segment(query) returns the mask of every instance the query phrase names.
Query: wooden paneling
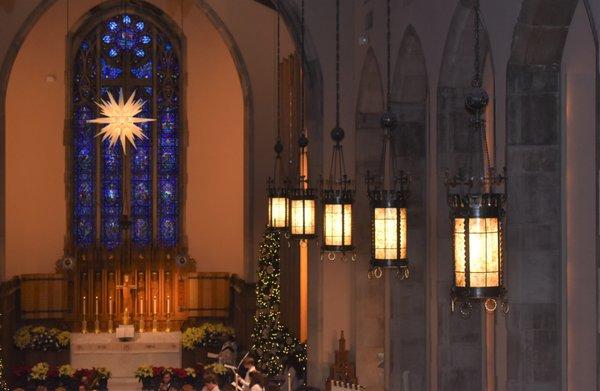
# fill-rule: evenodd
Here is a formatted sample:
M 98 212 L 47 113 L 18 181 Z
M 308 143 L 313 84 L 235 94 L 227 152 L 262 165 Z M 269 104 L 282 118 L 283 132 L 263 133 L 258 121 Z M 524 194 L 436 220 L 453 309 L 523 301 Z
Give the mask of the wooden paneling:
M 21 312 L 21 318 L 27 320 L 52 319 L 65 319 L 70 312 L 67 300 L 67 289 L 68 283 L 65 275 L 61 274 L 27 274 L 21 276 L 20 302 Z
M 188 274 L 188 299 L 187 308 L 189 317 L 210 318 L 228 318 L 230 313 L 230 274 L 222 272 L 204 273 L 197 272 Z

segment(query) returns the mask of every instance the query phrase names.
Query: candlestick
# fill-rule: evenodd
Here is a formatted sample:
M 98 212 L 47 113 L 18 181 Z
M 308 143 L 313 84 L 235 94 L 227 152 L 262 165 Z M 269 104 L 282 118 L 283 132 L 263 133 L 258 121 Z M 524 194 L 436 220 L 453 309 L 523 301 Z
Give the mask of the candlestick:
M 153 314 L 156 315 L 157 313 L 157 298 L 155 295 L 153 298 Z
M 109 315 L 113 315 L 113 307 L 112 296 L 109 296 Z
M 142 296 L 140 299 L 140 315 L 144 315 L 144 299 Z
M 86 296 L 83 296 L 82 311 L 83 316 L 85 317 L 86 313 Z
M 168 295 L 166 299 L 166 311 L 167 315 L 170 314 L 170 296 Z
M 98 296 L 95 296 L 95 315 L 98 316 L 99 314 L 99 300 Z
M 126 307 L 125 306 L 123 318 L 123 323 L 124 325 L 128 325 L 129 319 L 128 308 Z

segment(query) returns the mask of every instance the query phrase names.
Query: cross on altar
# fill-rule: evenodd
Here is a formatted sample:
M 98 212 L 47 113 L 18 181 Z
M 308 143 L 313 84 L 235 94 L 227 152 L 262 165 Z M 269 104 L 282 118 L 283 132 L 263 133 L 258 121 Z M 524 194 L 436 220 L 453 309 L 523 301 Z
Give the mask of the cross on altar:
M 137 285 L 130 284 L 129 279 L 129 275 L 125 274 L 123 278 L 123 285 L 117 285 L 115 288 L 122 291 L 122 297 L 123 317 L 123 323 L 128 325 L 129 321 L 129 317 L 130 311 L 134 308 L 133 299 L 133 294 L 137 289 Z

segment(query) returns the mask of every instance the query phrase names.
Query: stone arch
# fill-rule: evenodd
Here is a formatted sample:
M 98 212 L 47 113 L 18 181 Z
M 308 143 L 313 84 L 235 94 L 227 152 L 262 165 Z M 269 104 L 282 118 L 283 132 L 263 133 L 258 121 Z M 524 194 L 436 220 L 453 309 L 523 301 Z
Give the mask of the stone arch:
M 356 166 L 356 198 L 354 212 L 354 224 L 356 253 L 361 262 L 356 262 L 355 283 L 355 295 L 357 308 L 369 308 L 367 317 L 360 313 L 355 318 L 355 332 L 357 336 L 355 343 L 357 368 L 361 371 L 358 375 L 363 385 L 370 389 L 384 389 L 384 372 L 371 357 L 375 351 L 385 351 L 385 336 L 389 331 L 381 333 L 381 326 L 386 322 L 385 303 L 383 299 L 373 303 L 372 297 L 384 297 L 385 293 L 383 280 L 370 280 L 366 278 L 369 269 L 370 249 L 370 218 L 365 180 L 368 170 L 372 173 L 377 172 L 381 151 L 381 132 L 380 119 L 385 107 L 383 80 L 380 66 L 372 47 L 369 47 L 364 57 L 357 94 L 356 115 L 356 142 L 355 146 Z
M 437 261 L 431 266 L 437 276 L 435 297 L 437 301 L 437 321 L 432 323 L 436 328 L 437 348 L 436 369 L 432 369 L 430 376 L 435 377 L 439 390 L 479 390 L 485 388 L 485 364 L 482 359 L 484 350 L 484 339 L 482 329 L 482 309 L 476 306 L 471 317 L 465 320 L 450 312 L 450 289 L 453 279 L 453 273 L 451 247 L 451 226 L 447 216 L 446 189 L 444 185 L 444 172 L 456 173 L 469 155 L 468 140 L 470 130 L 470 117 L 465 110 L 464 96 L 471 88 L 471 80 L 474 70 L 474 0 L 459 0 L 454 12 L 445 44 L 437 90 L 437 151 L 436 158 L 437 174 L 436 178 L 437 200 Z M 480 56 L 481 60 L 491 57 L 489 39 L 484 22 L 480 19 Z M 473 175 L 480 175 L 483 164 L 474 166 Z M 481 161 L 481 153 L 476 152 L 473 161 Z
M 428 101 L 428 78 L 425 59 L 419 36 L 413 26 L 409 25 L 404 32 L 393 71 L 392 98 L 391 106 L 398 119 L 396 150 L 399 168 L 409 173 L 413 179 L 408 211 L 410 231 L 408 239 L 410 266 L 410 278 L 405 281 L 391 280 L 390 348 L 391 362 L 390 389 L 404 389 L 403 373 L 408 373 L 408 389 L 427 389 L 427 363 L 426 357 L 427 347 L 427 312 L 426 299 L 427 273 L 427 219 L 426 215 L 427 193 L 427 143 L 428 125 L 427 121 Z
M 562 57 L 570 26 L 579 1 L 524 0 L 514 29 L 510 60 L 507 69 L 507 122 L 508 216 L 506 254 L 507 282 L 511 312 L 507 320 L 507 359 L 508 363 L 507 388 L 512 389 L 537 387 L 566 388 L 566 341 L 564 295 L 564 282 L 566 277 L 565 242 L 562 228 L 566 223 L 563 190 L 565 186 L 565 143 L 563 133 Z M 593 24 L 590 19 L 597 53 L 598 41 Z M 582 0 L 585 6 L 591 18 L 588 1 Z M 596 146 L 598 134 L 596 123 Z

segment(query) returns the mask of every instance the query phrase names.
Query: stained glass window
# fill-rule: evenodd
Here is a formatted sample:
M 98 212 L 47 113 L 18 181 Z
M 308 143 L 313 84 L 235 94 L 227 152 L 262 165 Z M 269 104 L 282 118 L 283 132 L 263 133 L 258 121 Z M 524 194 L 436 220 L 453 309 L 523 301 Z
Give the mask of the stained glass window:
M 180 236 L 180 134 L 181 130 L 179 45 L 163 28 L 139 15 L 121 14 L 106 19 L 91 29 L 80 42 L 73 61 L 72 110 L 72 181 L 73 187 L 71 228 L 74 242 L 79 247 L 98 245 L 110 250 L 116 249 L 130 238 L 133 245 L 139 247 L 154 245 L 172 247 L 178 244 Z M 141 117 L 156 118 L 156 122 L 141 124 L 147 139 L 137 140 L 135 148 L 129 146 L 125 156 L 119 144 L 113 147 L 95 137 L 98 127 L 85 122 L 99 115 L 96 103 L 109 92 L 116 96 L 122 87 L 125 97 L 135 91 L 136 95 L 146 101 Z

